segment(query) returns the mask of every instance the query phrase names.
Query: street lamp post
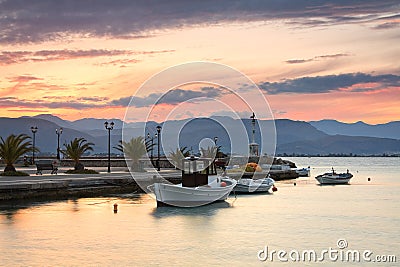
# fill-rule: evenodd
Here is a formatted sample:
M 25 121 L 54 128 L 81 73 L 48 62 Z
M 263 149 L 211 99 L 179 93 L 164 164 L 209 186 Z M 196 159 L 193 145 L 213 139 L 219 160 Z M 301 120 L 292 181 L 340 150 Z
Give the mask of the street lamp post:
M 33 147 L 32 151 L 33 153 L 32 160 L 32 164 L 35 164 L 35 135 L 38 129 L 38 127 L 37 126 L 33 126 L 32 125 L 31 130 L 33 134 Z
M 110 145 L 111 141 L 110 136 L 110 131 L 113 130 L 114 124 L 112 121 L 110 124 L 106 121 L 104 124 L 106 130 L 108 130 L 108 168 L 107 172 L 110 173 L 111 171 L 111 166 L 110 149 Z M 109 125 L 111 126 L 108 126 Z
M 157 170 L 160 171 L 160 145 L 161 133 L 161 129 L 162 127 L 160 126 L 158 126 L 156 127 L 157 131 L 158 147 L 158 153 L 157 166 Z
M 63 128 L 59 128 L 61 129 L 56 129 L 57 139 L 57 160 L 60 160 L 60 135 L 62 134 L 63 130 Z

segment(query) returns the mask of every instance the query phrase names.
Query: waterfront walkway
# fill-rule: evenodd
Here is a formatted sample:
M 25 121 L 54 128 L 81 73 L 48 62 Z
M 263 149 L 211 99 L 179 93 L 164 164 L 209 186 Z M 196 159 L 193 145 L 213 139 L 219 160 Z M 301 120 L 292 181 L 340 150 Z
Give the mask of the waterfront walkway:
M 18 171 L 22 171 L 30 174 L 30 176 L 0 176 L 0 184 L 14 183 L 27 182 L 39 182 L 48 180 L 57 181 L 68 179 L 69 180 L 73 179 L 77 179 L 104 178 L 133 178 L 127 168 L 121 167 L 116 167 L 111 169 L 111 173 L 108 173 L 106 168 L 102 167 L 95 167 L 89 168 L 99 172 L 99 174 L 67 174 L 64 172 L 72 168 L 68 167 L 62 167 L 58 169 L 58 174 L 50 174 L 50 171 L 43 171 L 43 175 L 36 175 L 36 168 L 30 167 L 26 167 L 22 168 L 17 168 Z M 143 179 L 152 177 L 159 172 L 147 170 L 146 172 L 139 172 L 133 173 L 134 178 Z M 181 175 L 180 171 L 172 170 L 163 170 L 159 173 L 163 176 L 179 176 Z
M 101 194 L 114 193 L 143 192 L 136 181 L 142 181 L 150 184 L 160 179 L 161 177 L 175 183 L 180 181 L 181 173 L 175 170 L 163 170 L 159 173 L 155 171 L 139 172 L 131 174 L 126 168 L 112 168 L 111 173 L 107 173 L 105 168 L 92 168 L 99 172 L 99 174 L 66 174 L 65 171 L 71 168 L 64 167 L 60 168 L 58 174 L 50 174 L 49 171 L 44 171 L 43 175 L 36 175 L 36 168 L 25 167 L 16 169 L 26 172 L 31 176 L 0 176 L 0 200 L 6 200 L 26 198 L 53 196 L 65 197 L 68 196 L 95 196 Z

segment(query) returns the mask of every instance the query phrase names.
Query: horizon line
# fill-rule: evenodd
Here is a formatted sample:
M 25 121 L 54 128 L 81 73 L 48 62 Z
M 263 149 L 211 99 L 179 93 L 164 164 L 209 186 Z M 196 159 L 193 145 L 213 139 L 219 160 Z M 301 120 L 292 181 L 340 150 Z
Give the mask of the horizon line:
M 126 122 L 122 119 L 118 118 L 105 118 L 87 117 L 83 117 L 79 119 L 73 120 L 64 119 L 60 116 L 54 115 L 50 113 L 42 113 L 34 116 L 24 115 L 17 117 L 13 117 L 1 116 L 0 118 L 16 119 L 23 118 L 42 119 L 46 120 L 45 118 L 41 118 L 38 116 L 50 116 L 71 123 L 86 119 L 101 120 L 111 121 L 114 120 L 129 124 L 132 123 L 138 123 L 155 122 L 161 124 L 167 121 L 161 121 L 161 122 L 153 120 L 145 121 Z M 346 124 L 350 124 L 363 123 L 371 126 L 382 125 L 395 122 L 400 122 L 400 119 L 398 120 L 387 121 L 383 123 L 377 123 L 375 124 L 366 122 L 361 120 L 349 122 L 343 121 L 337 119 L 331 118 L 327 118 L 316 120 L 303 120 L 287 118 L 278 118 L 268 119 L 256 118 L 257 120 L 262 121 L 267 121 L 272 120 L 277 121 L 282 120 L 286 120 L 311 123 L 309 122 L 333 121 Z M 204 119 L 216 117 L 220 117 L 231 118 L 235 120 L 238 118 L 233 118 L 229 116 L 223 115 L 213 115 L 209 117 L 201 117 L 187 118 L 183 118 L 179 120 L 166 120 L 169 121 L 180 121 L 194 119 Z M 240 119 L 252 119 L 245 117 L 240 117 Z

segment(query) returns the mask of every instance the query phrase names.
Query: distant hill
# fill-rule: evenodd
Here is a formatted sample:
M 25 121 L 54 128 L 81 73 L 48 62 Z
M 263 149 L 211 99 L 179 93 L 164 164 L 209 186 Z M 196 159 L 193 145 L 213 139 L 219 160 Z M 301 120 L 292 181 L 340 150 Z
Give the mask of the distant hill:
M 313 140 L 304 140 L 278 145 L 276 153 L 281 154 L 293 154 L 291 153 L 300 154 L 317 155 L 340 154 L 367 155 L 400 154 L 400 140 L 386 138 L 366 137 L 362 137 L 338 135 L 327 135 L 325 137 Z
M 60 128 L 60 125 L 53 122 L 38 118 L 23 117 L 19 118 L 0 118 L 0 136 L 4 138 L 12 134 L 16 135 L 23 133 L 32 137 L 32 133 L 30 129 L 31 126 L 37 126 L 38 130 L 36 134 L 36 145 L 42 153 L 56 153 L 57 149 L 57 136 L 55 130 Z M 74 129 L 68 128 L 63 123 L 63 131 L 60 137 L 60 147 L 62 148 L 64 143 L 68 143 L 76 137 L 82 137 L 95 144 L 94 148 L 95 152 L 102 152 L 107 151 L 107 131 L 104 129 L 104 136 L 93 137 L 93 136 L 83 131 L 79 131 Z M 118 136 L 113 136 L 113 143 L 117 143 L 120 137 Z
M 122 129 L 123 125 L 123 121 L 122 121 L 118 119 L 111 119 L 107 120 L 103 119 L 83 118 L 85 119 L 81 119 L 74 121 L 71 122 L 73 128 L 78 129 L 82 131 L 88 131 L 98 129 L 103 130 L 105 129 L 104 122 L 107 121 L 110 123 L 113 122 L 114 124 L 114 129 Z
M 371 125 L 360 121 L 355 123 L 347 123 L 339 122 L 335 120 L 322 120 L 320 121 L 310 121 L 309 123 L 317 129 L 322 131 L 328 134 L 333 135 L 340 134 L 338 135 L 361 136 L 387 138 L 400 139 L 400 121 L 396 121 L 383 124 Z
M 366 134 L 380 136 L 398 136 L 400 132 L 395 130 L 399 127 L 400 122 L 389 123 L 382 125 L 368 125 L 363 123 L 349 124 L 328 120 L 316 122 L 293 121 L 286 119 L 274 120 L 277 136 L 276 145 L 276 152 L 280 154 L 307 154 L 311 155 L 346 154 L 368 155 L 375 154 L 400 154 L 400 140 L 391 138 L 379 138 L 372 136 L 362 136 Z M 179 142 L 180 147 L 185 146 L 197 153 L 199 147 L 199 142 L 207 137 L 212 141 L 214 137 L 218 137 L 217 143 L 224 152 L 246 153 L 248 149 L 247 140 L 251 140 L 251 119 L 236 120 L 229 117 L 214 117 L 189 120 L 176 120 L 161 124 L 163 128 L 162 136 L 164 141 L 166 153 L 177 146 L 175 142 Z M 51 115 L 39 115 L 34 117 L 8 118 L 0 118 L 0 135 L 4 138 L 11 134 L 25 133 L 32 137 L 30 126 L 36 126 L 40 129 L 36 135 L 36 144 L 42 152 L 55 153 L 57 144 L 56 128 L 63 127 L 64 131 L 60 139 L 61 145 L 77 137 L 83 137 L 89 141 L 95 143 L 95 153 L 107 153 L 108 133 L 104 128 L 104 119 L 92 119 L 88 118 L 75 121 L 67 121 Z M 129 137 L 143 136 L 145 125 L 145 134 L 150 133 L 150 136 L 155 137 L 157 122 L 139 122 L 137 123 L 125 123 L 124 135 Z M 122 138 L 122 129 L 123 122 L 119 120 L 107 120 L 115 122 L 115 129 L 111 131 L 111 147 L 116 146 Z M 267 135 L 264 140 L 272 141 L 273 122 L 269 121 L 257 120 L 258 124 Z M 258 130 L 255 136 L 255 142 L 260 143 L 261 137 Z M 346 130 L 349 134 L 335 134 Z M 119 152 L 113 149 L 112 152 Z
M 41 114 L 31 117 L 25 116 L 20 118 L 33 118 L 42 119 L 47 121 L 52 122 L 60 127 L 67 128 L 73 128 L 73 126 L 71 122 L 66 120 L 64 120 L 56 116 L 49 114 Z
M 86 131 L 98 129 L 104 129 L 104 122 L 106 121 L 110 122 L 114 122 L 114 128 L 117 129 L 122 129 L 123 122 L 119 119 L 110 119 L 106 120 L 106 119 L 85 118 L 73 121 L 64 120 L 56 116 L 49 114 L 42 114 L 31 117 L 33 118 L 37 118 L 46 120 L 54 123 L 62 127 L 70 128 L 82 131 Z M 23 117 L 26 118 L 30 118 L 28 117 Z
M 294 121 L 286 119 L 280 119 L 275 121 L 277 132 L 277 145 L 279 146 L 283 144 L 299 141 L 310 140 L 310 141 L 323 138 L 329 135 L 317 129 L 313 126 L 306 122 L 300 121 Z

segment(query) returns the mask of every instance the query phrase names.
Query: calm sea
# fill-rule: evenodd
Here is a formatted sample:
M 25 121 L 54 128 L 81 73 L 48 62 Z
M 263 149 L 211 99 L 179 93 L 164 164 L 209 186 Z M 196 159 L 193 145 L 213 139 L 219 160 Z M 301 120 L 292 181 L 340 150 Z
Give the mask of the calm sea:
M 311 177 L 296 179 L 296 187 L 293 180 L 277 182 L 278 191 L 272 194 L 245 195 L 231 196 L 228 201 L 197 208 L 156 208 L 154 199 L 147 195 L 123 195 L 99 198 L 86 198 L 71 200 L 25 203 L 0 203 L 0 266 L 213 266 L 258 266 L 317 265 L 322 264 L 337 265 L 398 266 L 400 261 L 400 158 L 290 158 L 301 167 L 312 166 Z M 332 166 L 339 172 L 345 172 L 348 168 L 354 175 L 350 185 L 328 186 L 318 186 L 313 177 L 330 170 Z M 361 256 L 360 263 L 348 262 L 353 256 L 343 257 L 349 250 L 359 252 Z M 378 260 L 393 261 L 393 255 L 398 263 L 377 263 Z M 113 203 L 118 203 L 118 214 L 113 212 Z M 269 255 L 273 251 L 282 250 L 280 259 L 276 254 Z M 313 259 L 311 249 L 317 254 L 317 262 Z M 367 263 L 362 257 L 366 250 L 366 257 Z M 310 254 L 311 262 L 307 261 Z

